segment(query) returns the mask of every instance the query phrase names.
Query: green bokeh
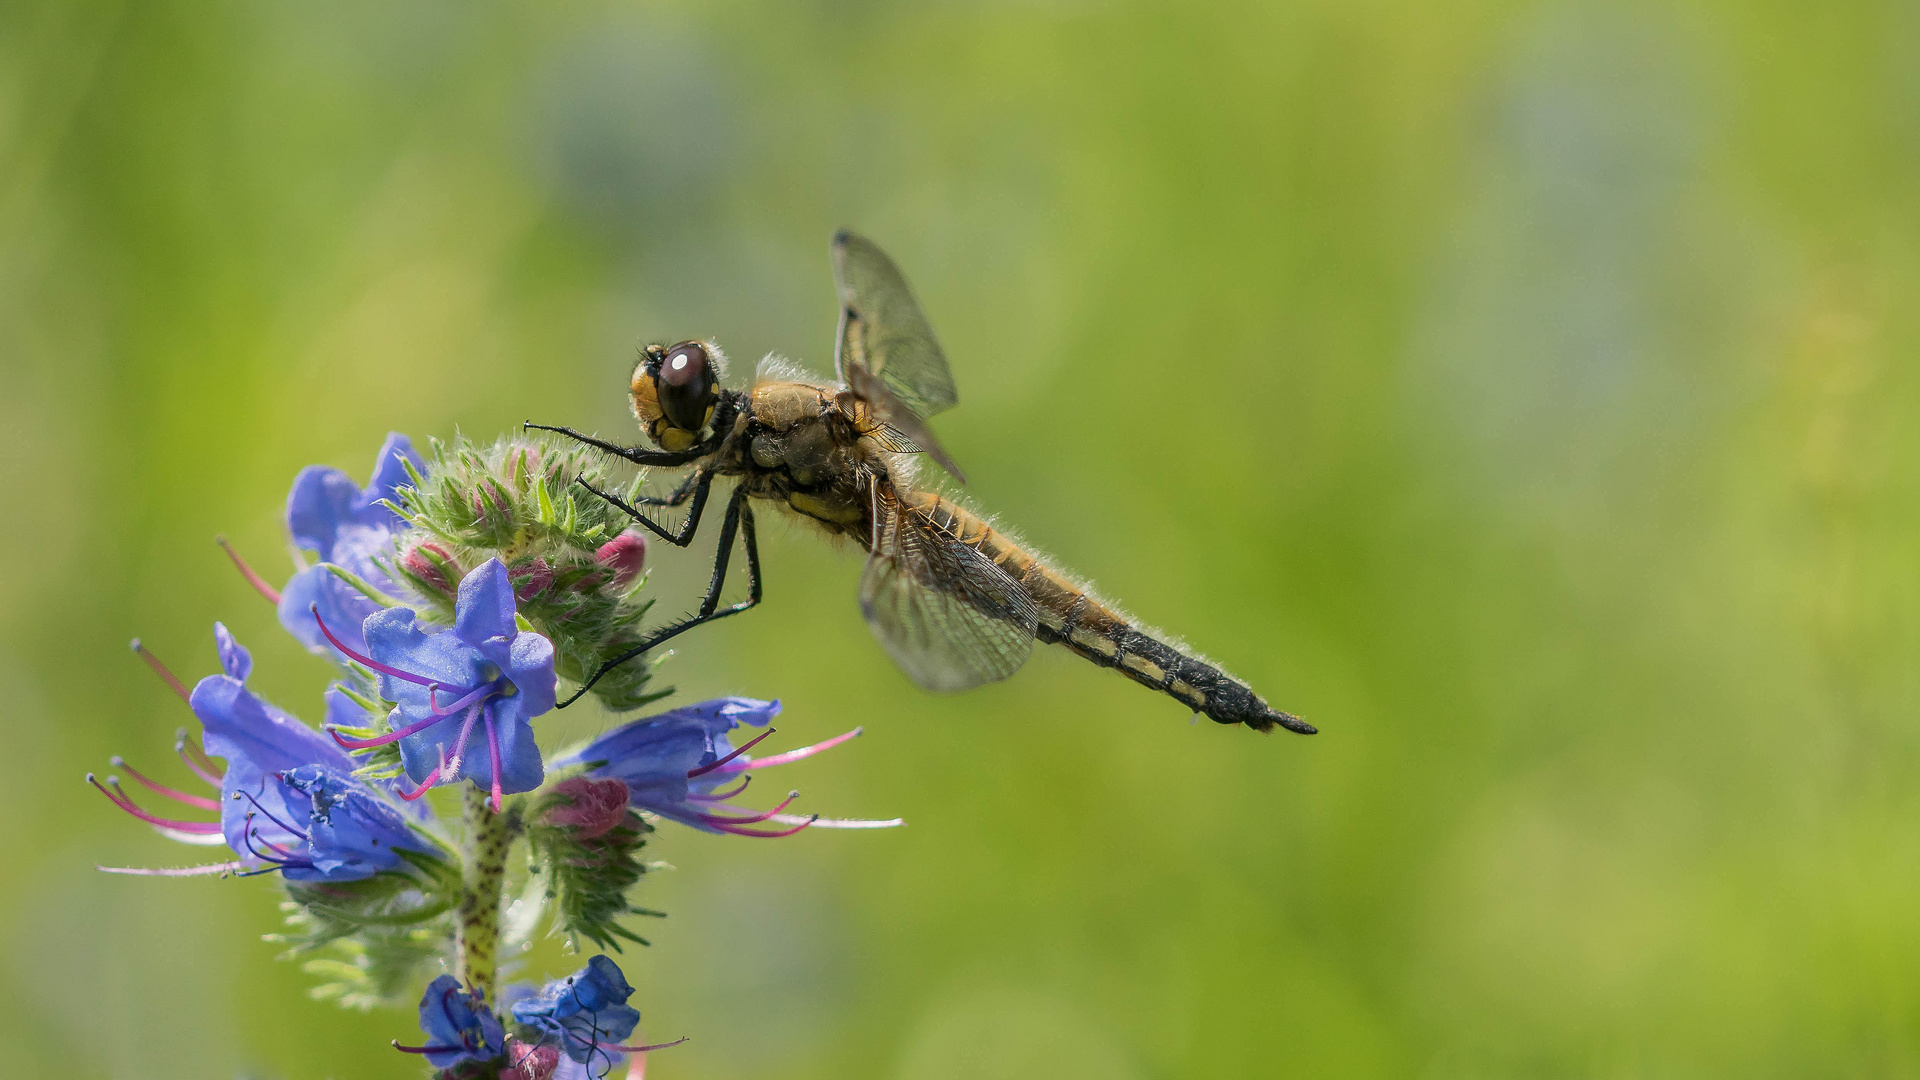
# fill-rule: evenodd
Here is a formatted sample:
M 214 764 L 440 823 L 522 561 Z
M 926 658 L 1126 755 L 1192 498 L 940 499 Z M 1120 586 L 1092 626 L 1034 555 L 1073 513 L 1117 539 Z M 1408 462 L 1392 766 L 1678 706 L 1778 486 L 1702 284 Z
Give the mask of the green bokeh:
M 907 830 L 756 842 L 663 829 L 648 901 L 673 913 L 629 961 L 648 1037 L 693 1039 L 652 1064 L 657 1078 L 1904 1076 L 1920 1071 L 1920 366 L 1920 9 L 1895 4 L 1391 2 L 1118 4 L 1090 0 L 530 5 L 242 2 L 0 5 L 0 361 L 8 528 L 0 532 L 0 716 L 11 766 L 0 789 L 0 1073 L 68 1077 L 411 1077 L 409 1014 L 347 1014 L 303 997 L 307 980 L 258 939 L 277 919 L 268 883 L 110 879 L 91 866 L 182 859 L 80 783 L 116 751 L 162 768 L 183 710 L 124 649 L 137 633 L 186 673 L 210 671 L 215 617 L 255 647 L 263 689 L 297 708 L 325 678 L 222 561 L 215 533 L 276 568 L 285 486 L 312 461 L 364 472 L 383 433 L 490 436 L 528 417 L 629 434 L 620 390 L 638 342 L 711 335 L 747 370 L 770 349 L 824 370 L 834 321 L 825 239 L 846 223 L 887 245 L 912 277 L 953 359 L 963 405 L 937 422 L 981 506 L 1324 730 L 1312 740 L 1190 724 L 1177 706 L 1068 656 L 1043 653 L 1010 682 L 945 699 L 915 691 L 860 624 L 855 554 L 767 527 L 764 608 L 689 637 L 663 673 L 685 693 L 781 696 L 785 746 L 866 723 L 867 737 L 772 781 L 825 813 L 907 817 Z M 696 595 L 699 553 L 657 555 L 667 611 Z M 569 714 L 542 729 L 555 741 L 605 722 Z

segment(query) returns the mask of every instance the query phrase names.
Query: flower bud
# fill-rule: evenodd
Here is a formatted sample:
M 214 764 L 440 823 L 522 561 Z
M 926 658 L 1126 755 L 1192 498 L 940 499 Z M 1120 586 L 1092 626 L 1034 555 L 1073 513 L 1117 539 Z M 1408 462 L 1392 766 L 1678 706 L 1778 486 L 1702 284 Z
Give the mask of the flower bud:
M 406 551 L 400 560 L 404 569 L 437 591 L 451 595 L 454 591 L 453 582 L 464 576 L 454 562 L 451 555 L 441 546 L 432 542 L 422 542 Z
M 644 568 L 648 542 L 640 532 L 628 530 L 599 547 L 595 553 L 596 561 L 613 571 L 615 586 L 624 587 L 633 581 Z
M 549 1080 L 557 1069 L 561 1054 L 557 1047 L 549 1045 L 531 1045 L 511 1036 L 506 1041 L 506 1059 L 508 1066 L 499 1072 L 500 1080 Z
M 553 570 L 544 558 L 536 557 L 530 562 L 510 570 L 510 578 L 513 582 L 516 596 L 520 601 L 528 601 L 543 593 L 551 586 L 554 576 Z
M 576 840 L 589 840 L 605 835 L 628 818 L 628 788 L 623 781 L 616 779 L 599 779 L 582 776 L 563 781 L 555 787 L 555 793 L 572 799 L 571 805 L 554 805 L 547 813 L 548 821 L 555 825 L 574 829 Z

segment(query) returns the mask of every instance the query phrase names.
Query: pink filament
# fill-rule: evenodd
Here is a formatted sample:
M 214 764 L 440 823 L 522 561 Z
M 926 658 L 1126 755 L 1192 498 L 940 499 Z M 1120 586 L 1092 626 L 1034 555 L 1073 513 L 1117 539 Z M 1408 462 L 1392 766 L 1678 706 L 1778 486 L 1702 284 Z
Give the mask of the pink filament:
M 217 800 L 208 797 L 191 795 L 154 781 L 127 764 L 124 759 L 116 755 L 109 760 L 111 764 L 125 772 L 142 785 L 158 793 L 187 805 L 206 810 L 218 810 L 220 805 Z
M 374 748 L 394 742 L 437 724 L 453 715 L 453 709 L 443 712 L 431 712 L 426 718 L 386 734 L 366 739 L 356 739 L 344 737 L 335 728 L 327 728 L 328 733 L 340 747 L 351 750 Z M 474 697 L 483 693 L 487 688 L 483 687 L 469 694 L 458 703 L 459 707 L 471 705 Z M 469 713 L 468 727 L 462 732 L 470 731 L 471 717 Z
M 797 799 L 798 791 L 790 793 L 787 799 L 772 809 L 758 814 L 743 816 L 731 816 L 707 813 L 700 815 L 701 819 L 711 824 L 752 824 L 767 820 L 783 811 Z
M 187 867 L 167 868 L 148 868 L 96 866 L 97 870 L 109 873 L 144 876 L 185 877 L 230 873 L 244 869 L 245 862 L 236 861 Z
M 501 813 L 503 792 L 500 775 L 501 769 L 500 750 L 493 716 L 491 710 L 483 710 L 490 758 L 491 784 L 491 804 L 493 812 L 497 814 Z
M 772 735 L 776 729 L 769 728 L 766 732 L 762 733 L 725 756 L 711 763 L 688 771 L 687 778 L 691 779 L 715 771 L 744 754 L 755 745 Z
M 735 825 L 723 823 L 713 823 L 713 827 L 729 834 L 743 836 L 761 838 L 779 838 L 793 835 L 809 827 L 814 819 L 810 818 L 801 823 L 785 830 L 763 831 L 750 829 Z
M 752 777 L 743 775 L 738 786 L 728 791 L 703 794 L 693 793 L 688 796 L 689 801 L 716 802 L 722 802 L 737 796 L 746 790 Z
M 718 771 L 729 773 L 785 764 L 804 759 L 832 748 L 863 734 L 863 726 L 816 744 L 749 761 L 733 763 Z
M 431 687 L 438 685 L 435 681 L 380 663 L 351 649 L 343 643 L 332 633 L 318 613 L 316 604 L 310 604 L 309 609 L 324 636 L 342 653 L 371 670 L 410 682 Z
M 182 700 L 190 703 L 190 693 L 181 681 L 150 651 L 145 648 L 139 638 L 132 640 L 130 648 L 138 655 L 157 673 Z
M 216 538 L 217 542 L 228 555 L 244 578 L 252 587 L 271 603 L 277 606 L 281 599 L 280 593 L 274 589 L 251 568 L 227 541 L 224 536 Z
M 683 1037 L 674 1041 L 658 1044 L 631 1046 L 611 1044 L 602 1044 L 602 1048 L 621 1053 L 636 1054 L 673 1047 L 689 1041 L 689 1037 Z
M 188 739 L 186 729 L 182 728 L 177 732 L 176 751 L 190 770 L 203 781 L 217 788 L 221 786 L 225 770 L 223 766 L 217 766 L 207 755 L 200 745 Z
M 86 780 L 124 811 L 143 821 L 156 826 L 194 834 L 208 835 L 220 832 L 219 823 L 189 822 L 160 818 L 141 809 L 119 790 L 109 791 L 107 787 L 100 784 L 93 774 L 89 773 Z

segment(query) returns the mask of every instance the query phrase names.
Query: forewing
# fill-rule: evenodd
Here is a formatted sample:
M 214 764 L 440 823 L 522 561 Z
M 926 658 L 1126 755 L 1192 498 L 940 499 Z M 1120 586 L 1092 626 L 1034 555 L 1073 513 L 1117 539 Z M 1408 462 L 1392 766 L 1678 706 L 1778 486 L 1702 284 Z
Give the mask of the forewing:
M 858 365 L 879 378 L 914 416 L 924 420 L 957 404 L 958 397 L 946 359 L 931 328 L 895 263 L 878 247 L 866 239 L 842 230 L 832 240 L 832 260 L 842 312 L 839 339 L 836 344 L 836 370 L 842 381 L 859 392 L 849 372 Z
M 888 493 L 877 499 L 879 517 L 873 550 L 863 573 L 860 594 L 862 610 L 877 638 L 906 673 L 927 691 L 958 691 L 1007 678 L 1023 665 L 1032 651 L 1039 609 L 1018 582 L 992 561 L 933 525 L 922 513 L 900 505 Z

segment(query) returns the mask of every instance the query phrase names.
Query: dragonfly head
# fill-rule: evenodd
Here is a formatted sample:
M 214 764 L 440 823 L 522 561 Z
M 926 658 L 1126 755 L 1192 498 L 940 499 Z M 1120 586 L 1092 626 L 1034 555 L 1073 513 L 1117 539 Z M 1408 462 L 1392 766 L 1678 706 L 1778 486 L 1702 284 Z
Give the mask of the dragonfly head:
M 665 451 L 682 451 L 696 445 L 712 416 L 718 399 L 718 385 L 724 358 L 716 346 L 698 341 L 685 341 L 672 346 L 648 345 L 630 380 L 633 412 L 652 440 Z

